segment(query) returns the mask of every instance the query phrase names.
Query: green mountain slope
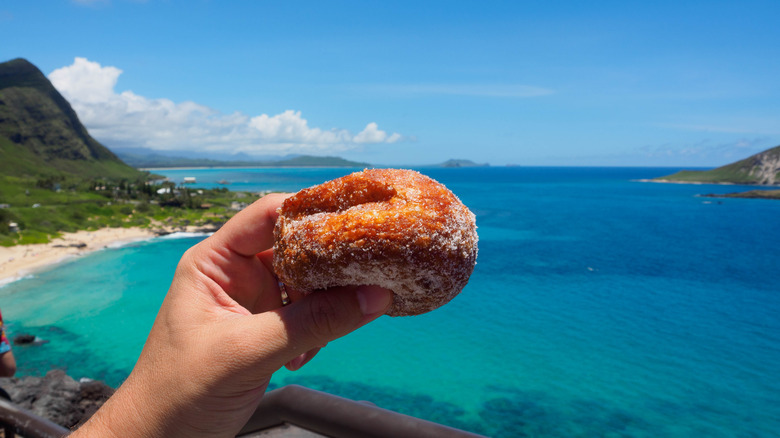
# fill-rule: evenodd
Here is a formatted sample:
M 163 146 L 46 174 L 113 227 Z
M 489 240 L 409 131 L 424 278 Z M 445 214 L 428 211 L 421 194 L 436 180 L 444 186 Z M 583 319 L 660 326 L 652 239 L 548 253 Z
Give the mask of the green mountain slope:
M 767 185 L 780 185 L 780 145 L 742 160 L 714 169 L 706 171 L 690 171 L 684 170 L 668 176 L 656 178 L 655 181 L 664 182 L 687 182 L 744 184 Z
M 68 102 L 52 85 L 49 81 L 34 65 L 23 59 L 16 59 L 0 64 L 0 173 L 7 176 L 34 177 L 45 175 L 69 174 L 81 177 L 124 178 L 134 179 L 142 177 L 142 173 L 125 164 L 109 150 L 91 137 Z

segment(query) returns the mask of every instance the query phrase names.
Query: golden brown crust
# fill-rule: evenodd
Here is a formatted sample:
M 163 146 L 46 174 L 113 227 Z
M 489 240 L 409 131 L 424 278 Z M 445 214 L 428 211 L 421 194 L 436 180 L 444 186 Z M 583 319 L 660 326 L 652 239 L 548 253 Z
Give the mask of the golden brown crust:
M 336 286 L 374 284 L 394 290 L 394 302 L 388 314 L 393 316 L 423 313 L 443 305 L 459 293 L 466 284 L 475 264 L 477 252 L 477 235 L 474 215 L 443 185 L 415 171 L 395 169 L 370 169 L 327 182 L 301 191 L 283 202 L 274 232 L 274 268 L 281 281 L 292 287 L 306 292 Z

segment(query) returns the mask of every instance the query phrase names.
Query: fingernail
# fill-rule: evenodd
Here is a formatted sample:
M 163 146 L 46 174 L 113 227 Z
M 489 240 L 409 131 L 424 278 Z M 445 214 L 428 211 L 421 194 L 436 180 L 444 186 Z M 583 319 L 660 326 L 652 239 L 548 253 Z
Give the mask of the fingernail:
M 302 367 L 306 359 L 306 355 L 305 353 L 298 356 L 286 364 L 286 368 L 290 370 L 291 371 L 296 371 Z
M 357 297 L 361 311 L 365 315 L 370 315 L 385 311 L 391 303 L 392 297 L 392 292 L 378 286 L 364 286 L 357 289 Z

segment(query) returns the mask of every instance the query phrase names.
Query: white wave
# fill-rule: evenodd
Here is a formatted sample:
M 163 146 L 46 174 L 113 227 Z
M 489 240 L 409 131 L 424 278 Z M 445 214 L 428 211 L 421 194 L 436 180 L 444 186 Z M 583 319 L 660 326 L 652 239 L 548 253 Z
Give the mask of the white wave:
M 0 288 L 2 288 L 12 283 L 20 280 L 25 279 L 33 278 L 34 276 L 31 274 L 24 274 L 26 275 L 21 275 L 13 277 L 3 278 L 5 279 L 0 279 Z
M 150 237 L 144 237 L 133 239 L 124 240 L 120 240 L 113 242 L 107 243 L 103 248 L 111 249 L 115 249 L 119 248 L 135 243 L 147 241 L 150 241 L 156 238 L 154 235 Z
M 214 233 L 194 232 L 175 232 L 170 234 L 169 234 L 158 237 L 160 239 L 176 239 L 187 238 L 204 237 L 208 237 Z

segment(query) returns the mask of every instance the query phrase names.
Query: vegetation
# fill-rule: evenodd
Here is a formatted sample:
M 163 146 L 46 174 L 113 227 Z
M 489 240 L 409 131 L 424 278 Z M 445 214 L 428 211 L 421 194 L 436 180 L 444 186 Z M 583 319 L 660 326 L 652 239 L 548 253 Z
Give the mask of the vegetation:
M 683 170 L 668 176 L 657 178 L 658 181 L 679 182 L 702 183 L 720 183 L 743 184 L 755 184 L 756 180 L 748 172 L 733 168 L 719 168 L 706 171 L 701 171 Z
M 203 190 L 186 187 L 177 187 L 172 182 L 156 182 L 143 179 L 132 180 L 122 179 L 85 179 L 74 177 L 40 175 L 36 178 L 23 178 L 3 175 L 0 181 L 0 246 L 47 242 L 65 232 L 74 232 L 80 230 L 94 230 L 105 227 L 137 227 L 159 229 L 174 229 L 190 225 L 217 228 L 246 203 L 252 202 L 256 198 L 244 193 L 230 192 L 226 189 Z M 11 227 L 12 222 L 17 225 L 18 231 Z

